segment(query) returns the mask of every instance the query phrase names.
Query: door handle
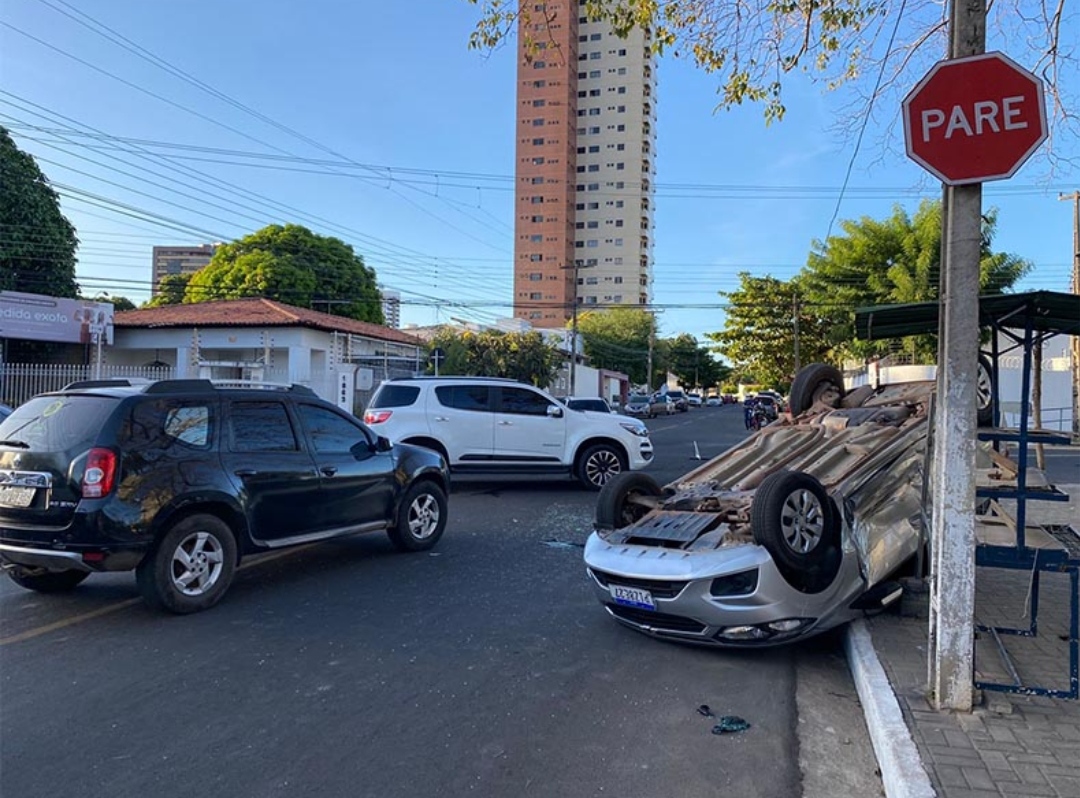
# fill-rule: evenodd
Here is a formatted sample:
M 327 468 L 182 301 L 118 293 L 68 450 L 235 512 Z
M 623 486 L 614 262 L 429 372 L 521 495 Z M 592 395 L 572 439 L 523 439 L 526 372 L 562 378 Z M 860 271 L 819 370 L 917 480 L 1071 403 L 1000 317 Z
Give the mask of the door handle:
M 435 421 L 442 422 L 449 421 L 449 417 L 437 416 L 433 418 Z
M 505 426 L 509 426 L 513 425 L 513 422 L 504 420 L 503 420 L 499 422 L 500 425 Z
M 234 474 L 239 477 L 250 477 L 255 476 L 259 473 L 254 469 L 241 469 L 234 471 Z
M 325 466 L 320 468 L 321 473 L 325 476 L 330 477 L 334 476 L 337 472 L 338 468 L 334 466 Z

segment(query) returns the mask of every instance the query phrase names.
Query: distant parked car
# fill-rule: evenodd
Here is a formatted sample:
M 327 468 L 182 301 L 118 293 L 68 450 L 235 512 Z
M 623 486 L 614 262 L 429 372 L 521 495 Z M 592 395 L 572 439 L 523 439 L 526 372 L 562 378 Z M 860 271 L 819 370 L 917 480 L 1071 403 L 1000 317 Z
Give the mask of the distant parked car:
M 0 404 L 0 421 L 1 421 L 11 414 L 14 410 L 9 406 L 4 404 Z
M 686 412 L 689 408 L 688 400 L 685 393 L 681 390 L 669 390 L 666 395 L 674 404 L 677 412 Z
M 715 407 L 720 406 L 723 402 L 720 396 L 715 395 L 711 395 L 707 397 L 705 402 L 706 406 L 711 407 Z
M 692 407 L 701 407 L 703 404 L 703 400 L 701 395 L 697 393 L 688 393 L 687 398 L 688 404 Z
M 573 410 L 586 411 L 591 411 L 603 413 L 613 413 L 615 412 L 603 398 L 597 397 L 567 397 L 562 400 L 567 407 Z
M 658 415 L 670 415 L 676 412 L 674 403 L 665 397 L 651 397 L 643 395 L 635 395 L 630 397 L 624 410 L 627 415 L 650 418 L 654 418 Z

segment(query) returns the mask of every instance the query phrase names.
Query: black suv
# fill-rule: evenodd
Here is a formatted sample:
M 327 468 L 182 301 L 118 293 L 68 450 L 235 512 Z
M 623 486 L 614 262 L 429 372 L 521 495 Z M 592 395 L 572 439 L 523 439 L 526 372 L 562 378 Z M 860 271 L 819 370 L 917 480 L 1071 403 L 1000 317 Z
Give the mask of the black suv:
M 217 388 L 207 380 L 170 380 L 136 385 L 123 379 L 76 383 L 24 403 L 0 424 L 0 564 L 18 585 L 45 593 L 71 590 L 93 572 L 135 570 L 140 592 L 148 603 L 180 614 L 202 610 L 216 604 L 228 589 L 241 555 L 360 532 L 384 530 L 399 550 L 416 551 L 431 548 L 442 535 L 447 519 L 448 468 L 440 455 L 425 449 L 392 443 L 300 385 L 283 390 Z

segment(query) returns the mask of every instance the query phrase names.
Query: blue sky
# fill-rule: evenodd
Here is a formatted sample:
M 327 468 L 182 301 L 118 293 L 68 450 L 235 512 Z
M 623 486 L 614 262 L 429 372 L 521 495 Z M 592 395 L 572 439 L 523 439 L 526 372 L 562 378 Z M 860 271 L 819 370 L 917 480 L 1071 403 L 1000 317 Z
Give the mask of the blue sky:
M 0 123 L 11 128 L 20 146 L 36 155 L 49 178 L 83 195 L 63 202 L 82 239 L 78 272 L 87 293 L 104 290 L 141 300 L 147 296 L 151 245 L 233 238 L 272 222 L 296 221 L 351 242 L 386 284 L 404 292 L 403 321 L 424 324 L 456 317 L 487 321 L 510 313 L 512 279 L 515 57 L 513 45 L 487 56 L 466 48 L 478 11 L 464 0 L 341 3 L 326 0 L 153 3 L 135 0 L 2 0 L 0 21 L 38 39 L 0 25 Z M 855 144 L 832 129 L 850 95 L 826 93 L 798 76 L 787 85 L 788 115 L 768 128 L 756 106 L 714 113 L 716 80 L 686 62 L 664 56 L 659 68 L 655 297 L 663 336 L 687 332 L 699 337 L 723 326 L 722 291 L 735 287 L 740 270 L 788 278 L 804 266 L 811 241 L 826 236 Z M 1080 187 L 1077 165 L 1035 157 L 1012 180 L 985 185 L 985 205 L 1000 209 L 996 247 L 1031 259 L 1037 266 L 1023 288 L 1069 289 L 1072 208 L 1056 196 Z M 897 93 L 879 103 L 869 124 L 838 217 L 886 216 L 896 202 L 913 212 L 921 197 L 938 197 L 941 188 L 904 155 Z M 64 16 L 49 5 L 76 16 L 73 7 L 263 117 L 259 119 L 169 74 Z M 124 139 L 194 146 L 178 149 L 71 134 L 70 127 Z M 1058 156 L 1080 158 L 1076 135 L 1056 141 Z M 162 227 L 144 217 L 147 211 L 180 228 Z M 113 202 L 124 203 L 140 220 L 120 214 Z M 254 159 L 234 152 L 281 156 L 282 160 Z M 1007 52 L 1026 66 L 1026 55 L 1006 45 Z M 1074 68 L 1066 88 L 1078 88 Z

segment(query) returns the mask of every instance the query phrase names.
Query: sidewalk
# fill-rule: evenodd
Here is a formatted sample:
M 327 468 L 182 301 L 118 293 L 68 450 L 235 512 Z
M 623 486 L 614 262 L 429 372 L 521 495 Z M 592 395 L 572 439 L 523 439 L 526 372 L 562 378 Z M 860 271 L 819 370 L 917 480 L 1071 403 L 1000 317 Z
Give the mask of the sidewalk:
M 888 613 L 866 621 L 873 646 L 935 792 L 943 798 L 1001 798 L 1005 796 L 1046 796 L 1050 798 L 1077 798 L 1080 794 L 1080 701 L 1025 696 L 987 691 L 971 714 L 934 711 L 927 699 L 927 621 Z M 1044 572 L 1041 577 L 1038 637 L 1007 636 L 1002 639 L 1024 684 L 1064 689 L 1069 687 L 1068 613 L 1069 576 Z M 976 577 L 976 623 L 1025 628 L 1030 575 L 1024 572 L 979 568 Z M 1028 503 L 1032 521 L 1080 525 L 1080 485 L 1060 485 L 1073 498 L 1069 504 Z M 997 682 L 1012 682 L 990 634 L 977 635 L 975 665 L 981 679 Z M 902 784 L 911 780 L 901 776 L 898 789 L 890 791 L 888 777 L 885 781 L 888 796 L 922 794 Z

